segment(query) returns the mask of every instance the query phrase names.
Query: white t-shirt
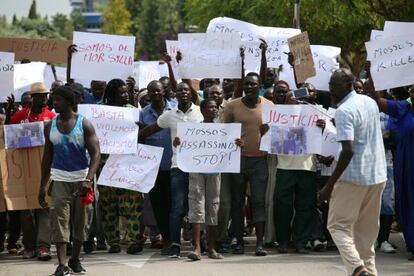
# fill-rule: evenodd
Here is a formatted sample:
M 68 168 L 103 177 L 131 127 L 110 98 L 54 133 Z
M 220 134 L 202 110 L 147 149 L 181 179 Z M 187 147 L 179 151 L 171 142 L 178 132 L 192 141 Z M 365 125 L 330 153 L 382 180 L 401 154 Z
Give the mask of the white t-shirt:
M 171 144 L 177 136 L 177 123 L 182 122 L 200 123 L 204 119 L 200 111 L 199 106 L 191 104 L 190 108 L 185 113 L 180 110 L 176 107 L 164 113 L 159 117 L 157 121 L 157 125 L 161 128 L 169 128 L 171 135 Z M 173 149 L 172 164 L 171 168 L 177 168 L 176 152 L 176 148 L 174 146 Z

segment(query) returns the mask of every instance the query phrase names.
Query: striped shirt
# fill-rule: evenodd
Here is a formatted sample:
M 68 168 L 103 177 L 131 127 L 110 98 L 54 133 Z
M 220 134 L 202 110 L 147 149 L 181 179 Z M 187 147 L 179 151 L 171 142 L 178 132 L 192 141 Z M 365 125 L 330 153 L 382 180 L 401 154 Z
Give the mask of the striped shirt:
M 353 90 L 338 104 L 338 108 L 335 114 L 335 120 L 337 131 L 337 141 L 353 141 L 353 146 L 354 154 L 348 166 L 340 177 L 340 181 L 349 182 L 360 185 L 372 185 L 382 183 L 387 180 L 385 153 L 381 130 L 380 115 L 376 102 L 368 96 L 358 94 Z

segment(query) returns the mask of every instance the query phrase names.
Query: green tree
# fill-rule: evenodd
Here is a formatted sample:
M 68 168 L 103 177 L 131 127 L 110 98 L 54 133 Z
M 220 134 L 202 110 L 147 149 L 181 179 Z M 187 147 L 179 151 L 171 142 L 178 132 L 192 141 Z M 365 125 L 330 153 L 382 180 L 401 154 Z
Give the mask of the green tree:
M 76 31 L 83 31 L 86 29 L 86 25 L 85 20 L 81 13 L 78 11 L 73 11 L 70 16 L 70 20 L 71 20 L 73 26 L 73 30 Z
M 14 14 L 12 20 L 12 25 L 15 25 L 16 24 L 18 20 L 17 19 L 16 14 Z
M 136 24 L 138 31 L 137 35 L 138 37 L 138 52 L 143 59 L 158 59 L 161 53 L 165 52 L 165 40 L 177 39 L 177 33 L 185 31 L 184 17 L 184 13 L 183 9 L 184 5 L 184 0 L 142 0 L 140 8 L 139 16 L 137 17 Z
M 41 17 L 37 14 L 36 0 L 33 0 L 29 10 L 28 18 L 31 19 L 37 19 Z
M 103 32 L 105 33 L 123 35 L 130 35 L 130 28 L 133 24 L 130 13 L 127 9 L 126 4 L 124 0 L 109 0 L 109 4 L 107 8 L 104 9 L 103 14 L 104 22 L 102 28 Z

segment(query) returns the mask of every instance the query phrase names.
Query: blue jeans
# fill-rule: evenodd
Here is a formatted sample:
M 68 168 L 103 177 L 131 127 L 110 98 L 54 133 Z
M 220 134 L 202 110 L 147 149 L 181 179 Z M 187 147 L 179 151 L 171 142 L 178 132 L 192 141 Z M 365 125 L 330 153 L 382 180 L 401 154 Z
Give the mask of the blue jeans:
M 189 174 L 184 172 L 177 168 L 172 168 L 171 173 L 171 198 L 170 221 L 170 236 L 172 245 L 176 245 L 180 246 L 181 242 L 181 231 L 182 221 L 188 210 L 188 200 L 189 178 Z

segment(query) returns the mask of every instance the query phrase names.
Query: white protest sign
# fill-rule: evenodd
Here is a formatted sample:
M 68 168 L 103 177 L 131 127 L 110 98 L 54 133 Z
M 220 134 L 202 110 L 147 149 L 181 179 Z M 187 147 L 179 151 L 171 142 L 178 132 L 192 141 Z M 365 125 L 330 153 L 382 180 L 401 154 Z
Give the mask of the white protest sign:
M 329 82 L 332 72 L 339 68 L 339 64 L 337 60 L 341 52 L 341 48 L 331 46 L 317 45 L 311 45 L 311 49 L 315 66 L 316 72 L 316 76 L 307 79 L 306 82 L 314 85 L 318 90 L 329 91 Z
M 33 122 L 31 123 L 14 124 L 8 125 L 4 125 L 5 148 L 8 149 L 27 148 L 41 146 L 45 145 L 44 128 L 44 122 Z
M 7 97 L 14 92 L 14 63 L 15 55 L 14 53 L 4 52 L 0 52 L 0 102 L 5 102 L 7 101 Z
M 30 62 L 32 63 L 18 64 L 14 65 L 14 93 L 16 101 L 20 101 L 21 95 L 25 92 L 30 90 L 32 84 L 36 82 L 44 82 L 44 74 L 46 67 L 46 63 L 42 62 Z
M 407 22 L 389 21 L 385 21 L 384 28 L 384 34 L 388 36 L 388 35 L 397 36 L 407 35 L 409 34 L 414 35 L 414 22 Z
M 177 63 L 176 58 L 178 50 L 178 41 L 172 40 L 166 40 L 166 50 L 169 55 L 170 55 L 171 59 L 171 64 L 174 74 L 175 79 L 180 79 L 181 77 L 179 73 L 179 63 Z
M 321 155 L 324 156 L 334 156 L 336 160 L 338 155 L 339 151 L 340 144 L 339 144 L 336 139 L 337 131 L 336 133 L 336 128 L 330 120 L 327 120 L 325 129 L 323 130 L 322 139 Z
M 144 193 L 148 193 L 154 186 L 158 172 L 164 148 L 160 147 L 157 147 L 139 144 L 136 150 L 137 154 L 119 155 L 110 155 L 104 166 L 97 182 L 100 185 L 115 187 L 136 191 Z
M 275 68 L 279 67 L 279 65 L 284 63 L 284 60 L 287 60 L 287 56 L 283 54 L 284 49 L 287 49 L 287 39 L 300 33 L 299 29 L 273 27 L 265 27 L 234 19 L 225 17 L 220 17 L 210 20 L 206 33 L 222 33 L 227 34 L 238 33 L 240 36 L 244 47 L 246 47 L 245 54 L 245 65 L 247 70 L 254 71 L 258 71 L 260 67 L 260 63 L 261 51 L 259 47 L 261 42 L 259 38 L 264 39 L 268 45 L 267 53 L 266 54 L 268 67 Z
M 375 41 L 383 38 L 384 36 L 384 31 L 378 30 L 372 30 L 370 36 L 370 41 Z
M 304 105 L 267 105 L 263 107 L 262 114 L 262 120 L 264 124 L 268 124 L 270 128 L 267 134 L 262 137 L 261 144 L 261 150 L 267 151 L 273 154 L 288 155 L 294 155 L 317 154 L 321 153 L 321 129 L 316 126 L 317 120 L 327 117 L 319 110 L 319 107 Z
M 135 123 L 139 121 L 139 108 L 131 108 L 101 105 L 81 104 L 78 107 L 78 113 L 84 115 L 89 120 L 90 120 L 94 127 L 99 141 L 101 153 L 114 154 L 132 154 L 136 153 L 138 140 L 138 125 Z
M 365 44 L 367 52 L 367 58 L 371 63 L 371 68 L 370 72 L 374 82 L 376 90 L 383 90 L 403 86 L 410 85 L 414 83 L 414 62 L 414 35 L 409 36 L 405 34 L 404 36 L 386 37 L 380 40 L 367 42 Z
M 179 168 L 185 172 L 210 173 L 219 173 L 221 172 L 236 173 L 240 172 L 240 158 L 241 152 L 239 147 L 235 144 L 235 140 L 241 137 L 241 123 L 224 124 L 216 123 L 178 123 L 177 128 L 177 135 L 180 139 L 180 145 L 176 147 L 177 157 L 177 163 Z
M 181 51 L 183 56 L 180 62 L 179 72 L 181 77 L 189 79 L 204 78 L 241 78 L 241 64 L 240 49 L 241 43 L 239 35 L 235 34 L 205 33 L 187 33 L 178 35 L 179 50 Z
M 132 74 L 133 69 L 135 42 L 135 37 L 131 36 L 123 36 L 102 34 L 78 32 L 73 32 L 73 44 L 77 45 L 77 52 L 73 53 L 72 58 L 71 77 L 75 79 L 84 79 L 87 75 L 89 79 L 107 81 L 116 78 L 126 78 Z
M 164 76 L 168 76 L 168 68 L 167 64 L 160 64 L 159 61 L 139 61 L 137 65 L 138 75 L 138 79 L 135 80 L 138 81 L 138 85 L 139 89 L 146 88 L 150 82 L 154 80 L 158 80 L 162 77 Z M 134 63 L 134 70 L 136 70 L 136 66 Z

